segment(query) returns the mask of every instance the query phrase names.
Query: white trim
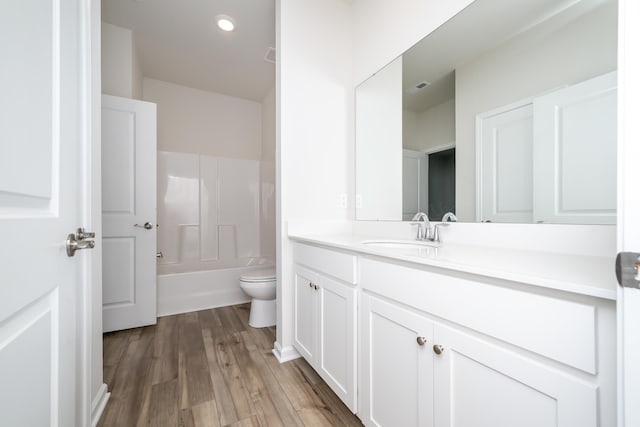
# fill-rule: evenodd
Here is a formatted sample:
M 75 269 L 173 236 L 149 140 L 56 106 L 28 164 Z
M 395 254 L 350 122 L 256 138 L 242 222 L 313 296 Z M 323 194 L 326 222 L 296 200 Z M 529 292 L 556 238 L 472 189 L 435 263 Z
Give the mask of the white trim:
M 111 392 L 108 392 L 107 385 L 103 383 L 98 390 L 96 395 L 93 400 L 91 408 L 91 426 L 96 427 L 105 408 L 110 397 Z
M 93 13 L 100 10 L 100 0 L 79 1 L 78 19 L 79 23 L 79 37 L 80 43 L 78 47 L 79 63 L 79 121 L 80 151 L 79 156 L 81 160 L 80 175 L 81 179 L 79 196 L 81 225 L 91 231 L 100 231 L 101 225 L 99 203 L 101 195 L 95 193 L 95 188 L 100 186 L 100 157 L 94 154 L 100 151 L 100 138 L 95 133 L 97 124 L 99 129 L 100 116 L 93 107 L 94 102 L 100 95 L 100 61 L 96 62 L 96 57 L 100 55 L 99 39 L 100 29 L 99 14 Z M 77 304 L 78 316 L 77 327 L 76 372 L 77 378 L 76 393 L 76 421 L 81 425 L 87 425 L 92 417 L 91 396 L 94 361 L 92 357 L 94 353 L 93 344 L 94 332 L 92 299 L 96 286 L 101 286 L 101 280 L 95 281 L 101 274 L 101 254 L 99 250 L 89 252 L 84 258 L 77 274 L 78 278 L 78 299 Z
M 275 341 L 272 352 L 276 358 L 280 363 L 284 363 L 301 357 L 300 353 L 292 346 L 282 347 L 279 342 Z
M 443 144 L 433 147 L 432 147 L 424 151 L 424 154 L 428 155 L 443 151 L 457 147 L 456 146 L 455 141 L 450 143 Z

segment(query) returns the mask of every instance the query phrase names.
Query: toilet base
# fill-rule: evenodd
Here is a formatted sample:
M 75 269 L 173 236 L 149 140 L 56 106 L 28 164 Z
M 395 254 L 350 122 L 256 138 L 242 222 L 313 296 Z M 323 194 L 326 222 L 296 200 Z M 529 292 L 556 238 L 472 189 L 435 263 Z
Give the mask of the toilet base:
M 249 322 L 249 326 L 256 328 L 268 327 L 276 325 L 276 300 L 264 300 L 252 299 L 251 304 Z

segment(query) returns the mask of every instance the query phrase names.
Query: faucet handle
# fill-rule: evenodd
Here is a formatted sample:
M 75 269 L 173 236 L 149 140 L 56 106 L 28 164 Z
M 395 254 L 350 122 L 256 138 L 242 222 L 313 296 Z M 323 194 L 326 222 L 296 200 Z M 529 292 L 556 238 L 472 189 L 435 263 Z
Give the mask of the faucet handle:
M 434 224 L 433 231 L 433 236 L 432 240 L 435 242 L 440 242 L 439 233 L 439 228 L 442 227 L 449 227 L 450 224 L 448 223 L 440 223 L 438 224 Z
M 417 221 L 413 221 L 409 223 L 411 224 L 410 225 L 419 227 L 418 228 L 416 238 L 416 240 L 424 240 L 425 236 L 425 234 L 423 226 L 424 222 Z

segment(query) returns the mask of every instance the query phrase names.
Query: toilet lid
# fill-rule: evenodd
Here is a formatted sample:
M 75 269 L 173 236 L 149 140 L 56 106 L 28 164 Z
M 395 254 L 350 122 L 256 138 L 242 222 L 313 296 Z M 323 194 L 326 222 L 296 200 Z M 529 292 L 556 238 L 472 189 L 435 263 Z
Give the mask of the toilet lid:
M 276 273 L 275 268 L 267 268 L 269 269 L 254 270 L 247 272 L 243 273 L 240 277 L 241 281 L 249 282 L 253 282 L 272 281 L 276 279 Z

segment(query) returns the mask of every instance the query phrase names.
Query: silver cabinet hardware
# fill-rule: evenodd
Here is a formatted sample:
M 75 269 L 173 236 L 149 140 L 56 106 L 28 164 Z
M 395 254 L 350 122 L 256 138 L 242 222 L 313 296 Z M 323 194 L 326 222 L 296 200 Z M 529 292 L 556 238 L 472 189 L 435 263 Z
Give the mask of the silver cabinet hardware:
M 433 351 L 437 354 L 439 355 L 443 353 L 444 351 L 444 347 L 440 345 L 434 345 L 433 347 Z
M 312 282 L 309 282 L 309 287 L 311 288 L 315 287 L 314 286 Z
M 91 249 L 95 247 L 95 242 L 92 240 L 80 240 L 76 238 L 76 234 L 69 234 L 66 241 L 66 252 L 69 257 L 73 257 L 77 250 L 87 249 Z
M 427 343 L 426 337 L 419 336 L 418 335 L 417 340 L 418 345 L 423 346 Z
M 639 271 L 640 267 L 640 253 L 626 252 L 622 252 L 617 254 L 615 266 L 617 280 L 620 286 L 640 289 L 640 275 Z
M 143 225 L 137 224 L 132 225 L 135 227 L 147 229 L 147 230 L 151 230 L 153 228 L 153 224 L 149 223 L 151 222 L 147 222 Z

